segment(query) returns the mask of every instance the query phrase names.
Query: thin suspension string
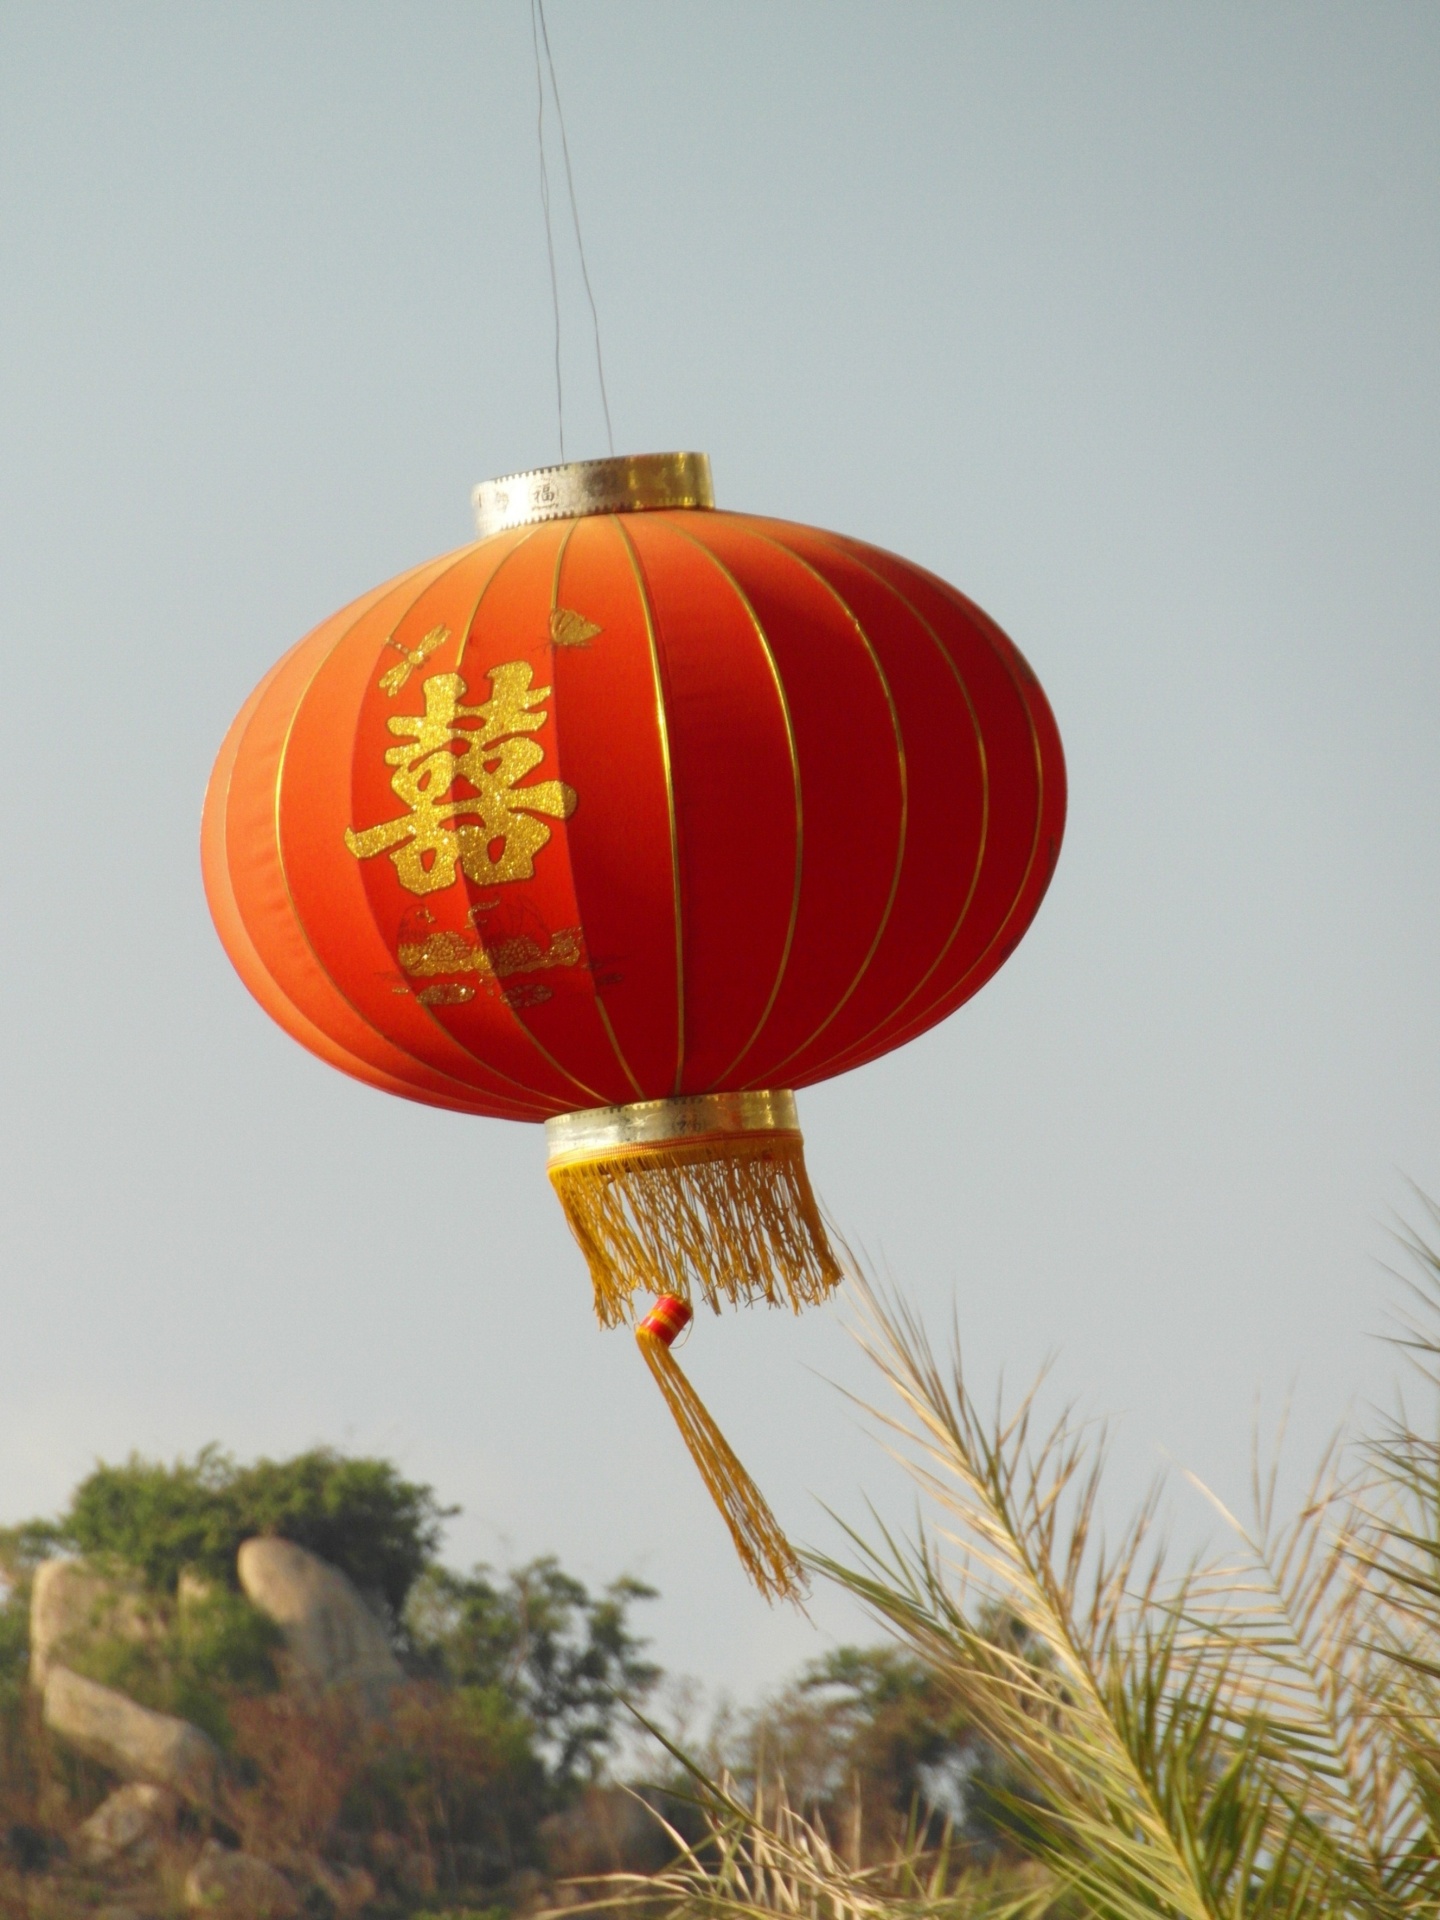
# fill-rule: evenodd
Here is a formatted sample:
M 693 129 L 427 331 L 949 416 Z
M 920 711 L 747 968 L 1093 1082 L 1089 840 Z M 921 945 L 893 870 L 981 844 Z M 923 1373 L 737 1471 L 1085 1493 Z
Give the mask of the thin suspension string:
M 554 328 L 554 361 L 561 464 L 565 462 L 565 445 L 561 359 L 561 319 L 551 217 L 549 186 L 544 134 L 544 92 L 537 21 L 540 0 L 531 0 L 531 19 L 537 94 L 537 137 L 542 201 L 551 287 Z
M 545 52 L 560 133 L 567 188 L 583 281 L 592 318 L 592 326 L 598 381 L 606 427 L 609 452 L 613 457 L 615 448 L 604 373 L 598 312 L 588 272 L 560 94 L 544 10 L 544 0 L 535 0 Z

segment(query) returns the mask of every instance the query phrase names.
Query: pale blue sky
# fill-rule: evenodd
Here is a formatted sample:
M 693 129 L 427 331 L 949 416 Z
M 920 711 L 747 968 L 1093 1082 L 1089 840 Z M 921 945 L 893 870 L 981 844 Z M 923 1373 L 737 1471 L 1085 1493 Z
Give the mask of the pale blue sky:
M 1117 1504 L 1173 1459 L 1243 1503 L 1256 1393 L 1271 1419 L 1293 1385 L 1292 1447 L 1303 1460 L 1350 1400 L 1385 1391 L 1386 1221 L 1414 1181 L 1439 1191 L 1440 667 L 1440 10 L 1433 5 L 702 5 L 550 2 L 620 448 L 706 448 L 722 504 L 817 522 L 896 548 L 961 584 L 1014 634 L 1049 690 L 1068 749 L 1073 811 L 1057 880 L 1030 937 L 981 998 L 925 1041 L 802 1100 L 815 1181 L 938 1332 L 957 1314 L 976 1386 L 1023 1382 L 1053 1351 L 1055 1391 L 1122 1418 Z M 465 538 L 472 481 L 557 457 L 526 4 L 83 5 L 0 4 L 0 594 L 11 776 L 0 853 L 0 1520 L 55 1507 L 96 1456 L 189 1451 L 214 1438 L 247 1455 L 325 1442 L 386 1452 L 464 1507 L 450 1546 L 457 1560 L 554 1551 L 588 1578 L 638 1572 L 664 1591 L 653 1623 L 667 1664 L 748 1693 L 856 1622 L 824 1596 L 813 1628 L 754 1599 L 628 1339 L 597 1332 L 534 1131 L 431 1113 L 363 1090 L 312 1062 L 251 1006 L 209 929 L 196 866 L 198 811 L 210 759 L 244 694 L 293 639 L 364 588 Z M 690 1343 L 691 1371 L 797 1539 L 835 1543 L 822 1506 L 905 1519 L 909 1495 L 830 1383 L 866 1380 L 835 1313 L 737 1317 Z M 571 453 L 603 452 L 577 278 L 564 252 Z

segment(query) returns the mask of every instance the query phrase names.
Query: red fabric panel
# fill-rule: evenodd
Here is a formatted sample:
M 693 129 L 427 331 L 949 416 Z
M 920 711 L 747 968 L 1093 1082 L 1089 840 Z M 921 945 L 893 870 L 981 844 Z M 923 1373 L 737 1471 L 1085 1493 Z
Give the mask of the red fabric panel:
M 396 1044 L 393 1035 L 362 1018 L 318 961 L 287 887 L 277 844 L 277 778 L 297 699 L 319 662 L 366 614 L 395 608 L 445 562 L 436 562 L 375 591 L 326 622 L 283 660 L 259 690 L 237 746 L 224 806 L 225 858 L 235 909 L 254 950 L 262 974 L 241 972 L 271 1014 L 303 1041 L 306 1035 L 285 1020 L 286 1006 L 326 1034 L 344 1058 L 331 1061 L 348 1071 L 351 1057 L 377 1073 L 412 1085 L 418 1099 L 466 1100 L 466 1088 L 442 1074 L 430 1071 Z M 263 986 L 269 979 L 275 1003 Z
M 795 936 L 783 979 L 763 1031 L 730 1070 L 731 1086 L 789 1085 L 781 1070 L 852 990 L 887 913 L 902 845 L 902 789 L 894 726 L 885 682 L 865 638 L 827 587 L 783 548 L 755 535 L 769 523 L 717 512 L 691 514 L 695 535 L 735 576 L 769 641 L 787 697 L 800 766 L 803 814 L 800 900 Z
M 249 696 L 225 738 L 208 784 L 201 826 L 202 876 L 212 917 L 222 942 L 243 983 L 260 1005 L 287 1033 L 323 1061 L 377 1089 L 404 1097 L 416 1097 L 404 1081 L 379 1071 L 358 1056 L 347 1051 L 296 1007 L 267 971 L 243 921 L 233 889 L 226 851 L 226 818 L 232 774 L 242 739 L 257 705 L 284 664 L 283 658 Z
M 553 650 L 558 769 L 577 795 L 576 810 L 563 828 L 590 971 L 589 982 L 613 1033 L 611 1063 L 603 1079 L 609 1100 L 667 1097 L 674 1090 L 680 1038 L 672 845 L 655 667 L 643 589 L 626 535 L 636 532 L 607 516 L 576 521 L 563 550 L 555 593 L 557 607 L 599 630 Z
M 539 526 L 512 544 L 502 564 L 487 573 L 479 596 L 444 621 L 453 634 L 397 696 L 386 691 L 375 675 L 366 685 L 355 725 L 352 791 L 357 820 L 383 821 L 399 812 L 384 754 L 396 744 L 388 722 L 402 711 L 416 717 L 425 710 L 425 687 L 437 671 L 457 673 L 459 700 L 472 710 L 491 702 L 519 668 L 528 676 L 523 731 L 510 739 L 537 760 L 510 789 L 520 833 L 543 836 L 526 877 L 495 883 L 457 869 L 452 884 L 418 896 L 400 883 L 394 861 L 383 856 L 362 861 L 366 897 L 386 950 L 395 955 L 437 935 L 466 943 L 500 969 L 494 976 L 472 971 L 447 983 L 449 994 L 429 1007 L 434 1021 L 476 1058 L 581 1106 L 634 1097 L 595 1007 L 567 850 L 566 821 L 557 815 L 525 814 L 524 793 L 554 788 L 561 776 L 550 622 L 553 586 L 568 523 Z M 442 617 L 429 603 L 412 611 L 396 642 L 416 644 Z M 456 801 L 476 795 L 474 784 L 461 776 L 452 790 Z M 504 858 L 499 838 L 491 850 Z M 563 956 L 570 965 L 545 964 Z
M 633 515 L 630 533 L 643 565 L 659 643 L 668 719 L 682 885 L 685 1042 L 681 1091 L 700 1092 L 725 1084 L 725 1073 L 758 1031 L 782 975 L 796 901 L 798 808 L 786 709 L 762 632 L 724 565 L 690 537 L 697 514 Z
M 425 906 L 441 916 L 460 913 L 489 956 L 504 970 L 520 947 L 540 961 L 566 956 L 575 964 L 524 970 L 483 982 L 469 1003 L 435 1008 L 436 1018 L 480 1060 L 544 1060 L 563 1077 L 559 1088 L 570 1105 L 597 1105 L 632 1096 L 594 1005 L 567 845 L 567 822 L 559 816 L 522 814 L 525 828 L 538 822 L 546 843 L 532 856 L 530 877 L 492 884 L 460 874 L 454 887 L 426 898 Z M 520 737 L 541 755 L 512 791 L 517 802 L 529 787 L 552 786 L 562 778 L 550 624 L 555 575 L 570 523 L 537 526 L 515 548 L 478 602 L 459 664 L 471 704 L 494 698 L 492 675 L 523 665 L 530 675 L 528 697 L 544 724 Z M 368 863 L 372 896 L 397 894 L 388 860 Z M 456 794 L 471 790 L 461 781 Z
M 213 917 L 244 982 L 278 1022 L 319 1056 L 375 1086 L 463 1110 L 534 1119 L 582 1106 L 741 1086 L 809 1084 L 902 1044 L 976 992 L 1022 937 L 1048 884 L 1063 828 L 1066 776 L 1055 721 L 1027 664 L 993 622 L 946 584 L 888 553 L 805 527 L 717 512 L 669 512 L 554 523 L 501 535 L 400 577 L 329 620 L 266 676 L 226 738 L 207 799 L 202 852 Z
M 849 1001 L 815 1041 L 781 1069 L 801 1084 L 823 1077 L 879 1029 L 936 962 L 975 889 L 986 841 L 986 771 L 978 720 L 965 685 L 939 635 L 863 559 L 852 543 L 842 546 L 809 528 L 772 522 L 765 532 L 792 550 L 831 584 L 864 628 L 878 656 L 899 713 L 904 744 L 907 798 L 904 862 L 891 914 L 872 958 Z
M 418 944 L 432 932 L 462 935 L 469 900 L 459 886 L 418 898 L 400 885 L 388 855 L 359 859 L 346 847 L 346 829 L 365 830 L 406 815 L 384 755 L 399 743 L 388 722 L 424 713 L 426 681 L 456 669 L 461 644 L 488 584 L 525 542 L 521 534 L 470 547 L 418 591 L 376 610 L 330 651 L 297 701 L 280 779 L 278 804 L 283 875 L 316 956 L 360 1014 L 429 1069 L 454 1076 L 476 1090 L 477 1110 L 488 1110 L 492 1099 L 537 1117 L 590 1098 L 564 1071 L 548 1062 L 502 1007 L 487 1031 L 485 1059 L 466 1048 L 442 1015 L 454 1012 L 428 990 L 446 982 L 406 976 L 398 956 L 403 922 Z M 450 638 L 391 695 L 379 681 L 428 635 L 443 626 Z
M 990 778 L 989 827 L 984 865 L 969 913 L 933 974 L 860 1051 L 835 1066 L 839 1071 L 907 1042 L 947 1016 L 982 987 L 1015 948 L 1038 908 L 1054 869 L 1064 825 L 1066 786 L 1063 754 L 1055 721 L 1031 668 L 1001 629 L 973 603 L 928 572 L 885 552 L 847 541 L 836 543 L 859 554 L 897 589 L 935 628 L 959 666 L 981 719 Z

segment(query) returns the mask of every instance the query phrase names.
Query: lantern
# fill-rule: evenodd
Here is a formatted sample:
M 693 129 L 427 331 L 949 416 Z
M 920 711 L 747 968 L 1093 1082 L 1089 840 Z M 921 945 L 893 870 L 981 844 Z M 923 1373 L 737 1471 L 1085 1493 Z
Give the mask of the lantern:
M 753 1576 L 768 1595 L 795 1592 L 800 1571 L 779 1527 L 678 1369 L 669 1347 L 694 1307 L 761 1301 L 798 1310 L 826 1296 L 840 1272 L 805 1171 L 794 1090 L 861 1065 L 925 1032 L 975 993 L 1017 945 L 1043 898 L 1062 836 L 1066 784 L 1058 731 L 1034 674 L 998 627 L 949 585 L 889 553 L 798 524 L 715 510 L 706 457 L 681 454 L 575 463 L 484 484 L 475 493 L 479 540 L 380 586 L 322 624 L 274 667 L 242 708 L 219 754 L 206 802 L 202 848 L 210 909 L 232 962 L 263 1009 L 320 1058 L 374 1087 L 463 1113 L 546 1123 L 550 1177 L 587 1262 L 602 1325 L 638 1317 L 639 1341 Z

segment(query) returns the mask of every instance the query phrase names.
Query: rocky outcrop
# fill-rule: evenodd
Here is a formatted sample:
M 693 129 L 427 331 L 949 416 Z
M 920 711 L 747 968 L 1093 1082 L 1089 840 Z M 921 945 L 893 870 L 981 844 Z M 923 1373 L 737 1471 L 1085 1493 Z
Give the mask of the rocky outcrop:
M 240 1547 L 237 1572 L 248 1599 L 282 1630 L 295 1683 L 303 1690 L 348 1693 L 364 1713 L 383 1715 L 403 1674 L 378 1620 L 343 1573 L 307 1550 L 283 1539 L 266 1537 L 248 1540 Z
M 168 1788 L 134 1781 L 114 1791 L 82 1824 L 75 1835 L 74 1846 L 79 1858 L 90 1867 L 105 1868 L 121 1864 L 141 1869 L 152 1864 L 162 1838 L 173 1829 L 178 1813 L 178 1797 Z
M 34 1573 L 30 1612 L 30 1682 L 38 1690 L 44 1690 L 51 1665 L 105 1638 L 141 1642 L 155 1635 L 158 1625 L 137 1580 L 120 1574 L 100 1571 L 81 1559 L 56 1559 L 42 1562 Z
M 128 1779 L 168 1788 L 185 1800 L 204 1808 L 214 1803 L 222 1757 L 206 1734 L 183 1720 L 142 1707 L 118 1692 L 52 1663 L 47 1676 L 44 1697 L 44 1722 L 56 1735 L 79 1752 Z
M 221 1920 L 297 1920 L 302 1906 L 293 1887 L 277 1869 L 255 1856 L 227 1848 L 212 1839 L 207 1841 L 188 1876 L 184 1888 L 186 1906 Z

